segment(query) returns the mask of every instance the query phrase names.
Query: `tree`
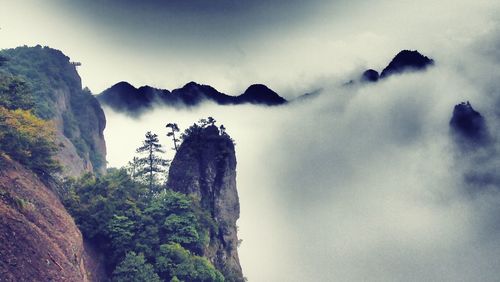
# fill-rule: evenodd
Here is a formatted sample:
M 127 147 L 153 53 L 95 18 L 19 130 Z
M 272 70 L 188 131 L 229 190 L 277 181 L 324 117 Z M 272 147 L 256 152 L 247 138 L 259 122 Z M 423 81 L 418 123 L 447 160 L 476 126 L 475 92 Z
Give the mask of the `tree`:
M 158 275 L 154 271 L 153 266 L 145 261 L 144 256 L 141 254 L 138 255 L 134 252 L 128 252 L 125 258 L 116 268 L 113 272 L 113 276 L 112 281 L 115 282 L 159 282 L 161 281 Z
M 0 150 L 29 168 L 41 176 L 50 175 L 60 171 L 61 167 L 58 162 L 54 157 L 59 148 L 55 145 L 55 128 L 52 123 L 37 118 L 29 111 L 25 111 L 20 109 L 14 110 L 8 110 L 0 106 Z
M 220 282 L 224 281 L 224 277 L 206 258 L 194 255 L 177 243 L 172 243 L 168 244 L 165 244 L 160 247 L 160 251 L 158 257 L 157 257 L 155 266 L 162 279 L 169 280 L 177 279 L 183 281 L 210 282 Z
M 129 161 L 126 168 L 132 180 L 135 180 L 135 177 L 136 179 L 139 168 L 139 158 L 137 157 L 133 157 L 132 161 Z
M 0 106 L 4 107 L 10 110 L 20 109 L 25 110 L 29 110 L 34 107 L 34 103 L 32 94 L 29 88 L 27 83 L 23 80 L 17 77 L 8 75 L 2 75 L 0 78 Z
M 206 127 L 210 125 L 210 126 L 214 126 L 216 122 L 216 120 L 212 117 L 205 118 L 203 118 L 198 121 L 198 123 L 202 128 Z
M 178 149 L 178 145 L 177 144 L 180 140 L 176 138 L 176 137 L 175 133 L 180 131 L 179 130 L 178 125 L 175 123 L 169 123 L 165 126 L 168 128 L 170 128 L 171 131 L 167 133 L 167 136 L 172 138 L 173 144 L 174 144 L 174 148 L 173 148 L 177 153 Z
M 227 135 L 225 126 L 223 125 L 220 126 L 220 132 L 222 136 Z
M 3 64 L 9 60 L 5 57 L 0 55 L 0 66 L 5 65 Z
M 137 161 L 139 165 L 143 168 L 138 171 L 138 175 L 147 175 L 149 184 L 150 191 L 152 191 L 155 183 L 155 175 L 158 173 L 165 172 L 165 168 L 168 164 L 168 161 L 160 157 L 158 154 L 166 152 L 162 148 L 162 146 L 159 142 L 158 136 L 149 131 L 145 135 L 146 139 L 143 141 L 143 145 L 141 147 L 137 148 L 136 152 L 141 154 L 145 154 L 144 158 L 139 158 Z

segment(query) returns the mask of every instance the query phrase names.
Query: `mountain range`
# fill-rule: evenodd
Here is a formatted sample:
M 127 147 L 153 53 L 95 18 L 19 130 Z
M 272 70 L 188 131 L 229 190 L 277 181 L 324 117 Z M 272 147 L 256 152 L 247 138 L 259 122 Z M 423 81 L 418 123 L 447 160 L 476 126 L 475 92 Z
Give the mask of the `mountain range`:
M 195 106 L 204 101 L 211 101 L 221 105 L 236 105 L 249 103 L 270 106 L 275 106 L 287 103 L 287 101 L 265 85 L 259 84 L 255 84 L 248 87 L 244 93 L 238 96 L 231 96 L 220 92 L 211 86 L 199 84 L 195 82 L 189 82 L 181 88 L 175 89 L 171 91 L 163 89 L 154 88 L 149 86 L 144 86 L 137 88 L 127 82 L 119 82 L 96 96 L 100 103 L 109 107 L 116 111 L 136 114 L 150 108 L 156 104 L 174 106 Z

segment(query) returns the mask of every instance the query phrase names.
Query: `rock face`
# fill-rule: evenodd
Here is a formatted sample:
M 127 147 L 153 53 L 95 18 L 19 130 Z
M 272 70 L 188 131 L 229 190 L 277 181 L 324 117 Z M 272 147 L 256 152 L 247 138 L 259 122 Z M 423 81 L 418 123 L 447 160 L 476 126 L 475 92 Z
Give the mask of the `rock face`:
M 87 271 L 87 262 L 84 251 L 82 236 L 70 215 L 66 211 L 57 197 L 46 184 L 42 183 L 35 174 L 3 156 L 0 156 L 0 268 L 0 281 L 91 281 L 91 276 Z
M 230 137 L 224 133 L 220 133 L 218 128 L 212 125 L 191 134 L 184 140 L 171 165 L 167 187 L 179 192 L 192 195 L 195 199 L 199 199 L 202 208 L 210 213 L 219 228 L 211 234 L 210 243 L 204 250 L 204 254 L 224 275 L 227 281 L 244 281 L 237 251 L 238 239 L 236 222 L 239 217 L 240 209 L 236 183 L 236 161 L 234 145 Z
M 453 114 L 450 123 L 451 130 L 456 142 L 464 148 L 476 147 L 478 145 L 484 145 L 490 142 L 490 137 L 485 120 L 479 112 L 475 111 L 469 102 L 462 102 L 454 107 Z
M 205 101 L 211 101 L 221 105 L 256 104 L 271 106 L 281 105 L 287 102 L 286 100 L 270 89 L 266 86 L 260 84 L 252 85 L 242 94 L 238 96 L 231 96 L 220 92 L 208 85 L 202 85 L 195 82 L 189 82 L 181 88 L 175 89 L 171 91 L 144 86 L 138 89 L 126 82 L 120 82 L 99 94 L 97 98 L 103 105 L 108 106 L 114 110 L 132 115 L 137 115 L 151 108 L 155 104 L 171 106 L 195 106 Z
M 58 129 L 57 142 L 61 145 L 57 158 L 64 167 L 63 176 L 78 176 L 85 172 L 104 173 L 106 168 L 106 148 L 103 133 L 106 123 L 105 117 L 99 103 L 88 89 L 82 89 L 81 79 L 76 70 L 77 63 L 72 63 L 69 58 L 60 51 L 46 47 L 38 46 L 34 47 L 20 47 L 13 49 L 1 50 L 0 55 L 7 58 L 0 70 L 22 78 L 28 82 L 34 95 L 35 113 L 39 117 L 52 120 Z

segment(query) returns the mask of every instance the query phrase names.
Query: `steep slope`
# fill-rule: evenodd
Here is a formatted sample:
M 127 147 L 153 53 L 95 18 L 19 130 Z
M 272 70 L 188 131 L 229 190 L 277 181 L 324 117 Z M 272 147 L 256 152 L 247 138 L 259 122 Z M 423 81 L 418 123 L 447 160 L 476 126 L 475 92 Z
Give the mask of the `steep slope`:
M 193 132 L 184 140 L 171 165 L 167 187 L 175 191 L 191 195 L 200 201 L 201 207 L 210 213 L 219 228 L 210 235 L 210 243 L 203 251 L 205 256 L 222 272 L 228 281 L 244 281 L 237 251 L 238 242 L 236 221 L 238 220 L 240 211 L 239 200 L 236 185 L 236 161 L 234 145 L 230 137 L 224 133 L 220 133 L 218 128 L 212 125 Z
M 26 46 L 0 51 L 0 56 L 4 57 L 6 60 L 0 68 L 0 75 L 14 75 L 27 81 L 30 89 L 33 93 L 35 105 L 34 111 L 37 116 L 45 119 L 54 121 L 58 130 L 58 142 L 61 146 L 58 157 L 65 169 L 63 174 L 67 176 L 78 176 L 85 172 L 91 172 L 104 173 L 106 166 L 105 158 L 106 154 L 106 148 L 103 133 L 106 123 L 104 114 L 98 102 L 87 88 L 82 90 L 81 80 L 76 70 L 77 63 L 72 63 L 68 57 L 58 50 L 40 46 L 30 47 Z
M 171 91 L 153 88 L 149 86 L 145 86 L 137 88 L 126 82 L 120 82 L 107 89 L 97 96 L 100 103 L 111 108 L 116 111 L 132 115 L 140 114 L 146 110 L 151 108 L 155 103 L 168 106 L 194 106 L 198 105 L 204 101 L 211 101 L 220 105 L 234 105 L 250 103 L 260 105 L 274 106 L 286 103 L 287 101 L 276 93 L 264 85 L 258 84 L 250 86 L 244 93 L 238 96 L 231 96 L 220 92 L 211 86 L 199 84 L 195 82 L 190 82 L 180 88 Z
M 89 281 L 89 275 L 86 269 L 83 242 L 81 234 L 74 222 L 51 189 L 30 171 L 27 170 L 17 163 L 8 159 L 4 156 L 0 156 L 0 269 L 0 281 Z

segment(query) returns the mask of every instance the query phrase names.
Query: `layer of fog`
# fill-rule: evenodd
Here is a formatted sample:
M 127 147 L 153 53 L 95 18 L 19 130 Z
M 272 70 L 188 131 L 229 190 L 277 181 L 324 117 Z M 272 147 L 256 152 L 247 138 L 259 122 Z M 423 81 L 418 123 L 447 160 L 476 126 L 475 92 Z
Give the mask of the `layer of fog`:
M 238 173 L 237 180 L 241 204 L 240 233 L 243 243 L 239 250 L 244 273 L 252 281 L 495 281 L 500 274 L 500 240 L 497 232 L 500 197 L 493 191 L 471 194 L 463 182 L 463 173 L 468 169 L 469 155 L 459 153 L 450 138 L 448 125 L 454 104 L 467 100 L 486 117 L 494 136 L 498 136 L 498 86 L 493 74 L 499 71 L 498 43 L 495 29 L 466 44 L 433 53 L 438 65 L 424 73 L 403 74 L 374 85 L 341 87 L 342 81 L 322 80 L 323 94 L 315 99 L 274 108 L 251 106 L 219 106 L 208 103 L 190 110 L 185 109 L 157 108 L 136 121 L 106 109 L 108 124 L 105 133 L 108 146 L 108 160 L 113 167 L 123 165 L 132 158 L 146 131 L 151 130 L 159 134 L 162 142 L 167 148 L 171 147 L 164 125 L 169 122 L 177 122 L 182 129 L 203 117 L 212 116 L 225 125 L 237 145 Z M 489 161 L 487 170 L 495 172 L 495 161 Z M 481 171 L 481 163 L 473 163 Z

